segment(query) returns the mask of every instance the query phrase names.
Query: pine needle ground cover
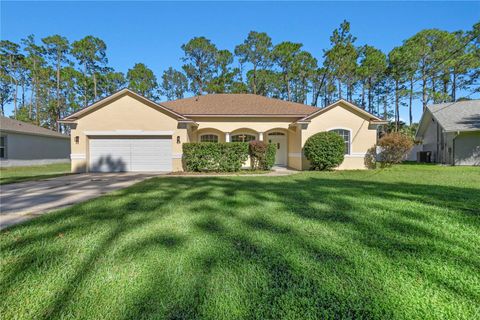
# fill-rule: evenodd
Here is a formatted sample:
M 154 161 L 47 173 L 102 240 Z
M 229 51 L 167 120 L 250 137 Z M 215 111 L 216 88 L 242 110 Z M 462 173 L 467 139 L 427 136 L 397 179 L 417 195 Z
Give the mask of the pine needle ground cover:
M 2 319 L 315 319 L 321 318 L 354 319 L 473 319 L 480 315 L 480 257 L 478 253 L 480 246 L 480 168 L 445 167 L 422 165 L 400 165 L 389 169 L 368 171 L 310 172 L 284 177 L 161 177 L 148 180 L 131 187 L 73 207 L 46 215 L 0 233 L 0 312 Z

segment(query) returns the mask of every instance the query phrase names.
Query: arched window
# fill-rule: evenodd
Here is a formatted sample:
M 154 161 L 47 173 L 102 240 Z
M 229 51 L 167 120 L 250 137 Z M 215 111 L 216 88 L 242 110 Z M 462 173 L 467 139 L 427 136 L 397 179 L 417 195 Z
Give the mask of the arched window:
M 256 140 L 256 137 L 254 135 L 244 134 L 235 134 L 237 135 L 232 135 L 231 140 L 231 142 L 247 142 L 251 141 Z
M 341 136 L 343 138 L 345 145 L 345 154 L 350 154 L 350 131 L 345 129 L 333 129 L 335 130 L 330 130 L 330 132 L 334 132 Z
M 218 136 L 214 134 L 205 134 L 200 136 L 200 141 L 203 142 L 211 142 L 218 143 Z

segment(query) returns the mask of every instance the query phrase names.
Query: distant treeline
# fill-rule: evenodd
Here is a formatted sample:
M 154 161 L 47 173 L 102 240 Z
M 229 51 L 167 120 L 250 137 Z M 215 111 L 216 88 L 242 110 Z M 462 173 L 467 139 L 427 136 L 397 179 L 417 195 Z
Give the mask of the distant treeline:
M 0 81 L 1 91 L 0 99 L 2 115 L 6 104 L 14 104 L 14 118 L 58 130 L 57 120 L 65 115 L 90 104 L 122 88 L 127 87 L 153 100 L 159 100 L 162 96 L 169 100 L 181 98 L 189 94 L 199 95 L 207 93 L 251 93 L 323 107 L 340 98 L 349 100 L 385 119 L 391 119 L 395 127 L 399 122 L 399 109 L 404 106 L 409 108 L 409 120 L 411 125 L 413 100 L 420 100 L 424 108 L 429 103 L 449 102 L 467 98 L 479 90 L 478 83 L 480 75 L 480 23 L 476 23 L 471 30 L 460 30 L 453 33 L 436 29 L 422 30 L 393 49 L 388 54 L 370 45 L 356 46 L 356 38 L 351 34 L 349 22 L 345 21 L 330 36 L 330 45 L 319 59 L 303 49 L 303 44 L 286 41 L 274 45 L 267 33 L 251 31 L 245 40 L 231 51 L 217 48 L 212 41 L 203 37 L 195 37 L 180 47 L 184 52 L 181 71 L 170 67 L 157 79 L 154 72 L 142 63 L 137 63 L 124 74 L 108 66 L 107 45 L 103 40 L 90 35 L 72 42 L 60 35 L 49 36 L 38 41 L 31 35 L 17 43 L 6 40 L 0 41 L 1 67 Z M 457 96 L 459 92 L 468 92 L 462 97 Z

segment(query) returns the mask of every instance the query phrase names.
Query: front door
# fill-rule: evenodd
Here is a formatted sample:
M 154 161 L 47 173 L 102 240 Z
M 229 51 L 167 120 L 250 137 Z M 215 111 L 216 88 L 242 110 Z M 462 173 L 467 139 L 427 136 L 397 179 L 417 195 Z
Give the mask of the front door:
M 269 143 L 274 144 L 276 147 L 275 165 L 284 166 L 288 165 L 287 164 L 287 143 L 286 136 L 284 133 L 280 132 L 273 132 L 268 134 L 268 139 Z

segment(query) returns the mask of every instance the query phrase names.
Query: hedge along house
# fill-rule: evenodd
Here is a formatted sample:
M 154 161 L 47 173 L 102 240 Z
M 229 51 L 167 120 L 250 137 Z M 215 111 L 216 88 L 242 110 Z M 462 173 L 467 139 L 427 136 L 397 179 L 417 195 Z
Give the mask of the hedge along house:
M 300 170 L 309 169 L 309 164 L 302 152 L 303 145 L 310 136 L 321 131 L 335 131 L 345 139 L 345 159 L 339 169 L 363 169 L 366 151 L 376 143 L 378 126 L 386 123 L 380 119 L 343 99 L 323 109 L 306 105 L 249 94 L 213 94 L 165 102 L 157 104 L 125 88 L 114 94 L 64 118 L 61 122 L 71 126 L 72 172 L 149 171 L 182 171 L 182 144 L 186 142 L 231 142 L 260 140 L 277 145 L 276 165 Z

